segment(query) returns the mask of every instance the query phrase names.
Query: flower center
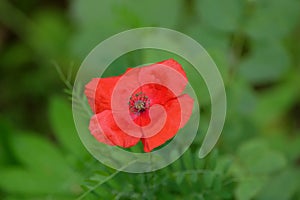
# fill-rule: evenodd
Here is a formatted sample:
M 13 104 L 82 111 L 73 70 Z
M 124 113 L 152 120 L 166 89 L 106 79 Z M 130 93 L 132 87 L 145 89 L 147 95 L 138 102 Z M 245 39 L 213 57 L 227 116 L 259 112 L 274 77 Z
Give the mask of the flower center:
M 130 97 L 129 106 L 130 111 L 133 113 L 138 114 L 143 112 L 147 110 L 150 106 L 150 101 L 149 99 L 144 93 L 140 92 L 135 94 Z

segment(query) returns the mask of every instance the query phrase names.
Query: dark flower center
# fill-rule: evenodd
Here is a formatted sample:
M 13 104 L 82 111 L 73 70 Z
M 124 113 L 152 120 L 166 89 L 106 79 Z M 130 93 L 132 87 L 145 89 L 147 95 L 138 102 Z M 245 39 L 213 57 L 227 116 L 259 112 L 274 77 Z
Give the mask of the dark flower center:
M 150 101 L 149 99 L 144 93 L 140 92 L 135 94 L 130 97 L 129 106 L 130 111 L 133 113 L 138 114 L 143 112 L 147 110 L 150 106 Z

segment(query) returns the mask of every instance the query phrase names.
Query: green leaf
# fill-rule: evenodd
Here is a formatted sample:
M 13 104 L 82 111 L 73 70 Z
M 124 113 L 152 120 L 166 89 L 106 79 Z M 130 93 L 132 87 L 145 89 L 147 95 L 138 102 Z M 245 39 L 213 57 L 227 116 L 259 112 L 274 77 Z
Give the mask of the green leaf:
M 213 186 L 213 190 L 217 192 L 222 192 L 223 187 L 222 182 L 222 175 L 218 174 L 216 174 L 214 179 Z
M 23 133 L 21 134 L 16 134 L 12 139 L 12 145 L 13 151 L 20 162 L 21 162 L 25 165 L 31 170 L 44 174 L 50 177 L 52 176 L 56 178 L 65 179 L 70 179 L 70 177 L 75 178 L 76 176 L 72 172 L 71 168 L 67 164 L 64 158 L 58 148 L 58 147 L 52 144 L 43 138 L 31 133 Z
M 263 186 L 265 182 L 266 181 L 262 178 L 256 177 L 252 178 L 250 178 L 243 180 L 238 185 L 235 191 L 235 195 L 237 199 L 238 200 L 248 200 L 253 199 L 254 196 L 260 191 Z
M 246 59 L 241 62 L 239 70 L 240 75 L 242 76 L 251 83 L 257 84 L 264 83 L 273 82 L 278 80 L 285 75 L 287 71 L 290 66 L 290 59 L 288 53 L 280 43 L 274 42 L 269 42 L 267 43 L 263 42 L 258 43 L 254 43 L 253 51 Z
M 209 169 L 215 169 L 216 165 L 217 165 L 217 161 L 219 157 L 219 154 L 218 149 L 215 149 L 211 152 L 210 152 L 207 163 L 207 166 L 205 166 Z
M 65 185 L 65 183 L 58 179 L 54 176 L 44 176 L 34 171 L 29 171 L 24 169 L 18 168 L 10 168 L 6 169 L 2 169 L 0 172 L 0 187 L 5 191 L 9 193 L 15 194 L 30 195 L 40 195 L 42 194 L 47 195 L 51 194 L 60 195 L 71 195 L 77 194 L 80 189 L 78 185 L 70 186 L 72 185 Z
M 100 1 L 96 0 L 90 0 L 84 1 L 76 0 L 72 2 L 71 11 L 73 18 L 76 22 L 76 25 L 81 28 L 75 35 L 72 40 L 72 49 L 76 55 L 84 56 L 98 43 L 116 33 L 132 28 L 150 26 L 167 27 L 172 28 L 177 24 L 179 16 L 178 15 L 178 10 L 180 10 L 180 0 L 168 0 L 162 1 L 158 0 L 146 1 L 133 0 L 129 1 L 104 0 Z
M 71 49 L 75 55 L 84 58 L 95 45 L 109 36 L 118 32 L 118 27 L 115 21 L 115 13 L 111 12 L 114 2 L 107 0 L 100 1 L 96 0 L 88 0 L 84 1 L 76 0 L 71 3 L 70 12 L 72 17 L 75 22 L 77 27 L 79 27 L 79 31 L 72 36 L 71 43 Z
M 221 157 L 217 160 L 217 164 L 216 167 L 214 171 L 218 174 L 226 174 L 228 171 L 233 161 L 233 159 L 228 156 L 225 156 L 225 155 Z
M 183 162 L 186 168 L 191 169 L 195 168 L 194 167 L 194 165 L 193 161 L 196 157 L 197 160 L 197 156 L 196 155 L 192 153 L 190 149 L 188 149 L 183 155 L 180 159 L 182 159 Z
M 13 132 L 11 127 L 12 127 L 8 120 L 0 115 L 0 165 L 10 161 L 9 159 L 13 160 L 14 159 L 13 157 L 9 143 L 9 139 L 10 135 L 12 135 Z
M 280 38 L 286 36 L 289 32 L 293 30 L 293 29 L 297 23 L 299 17 L 300 11 L 300 2 L 296 0 L 288 0 L 284 1 L 278 0 L 261 0 L 257 1 L 251 1 L 251 5 L 254 9 L 247 21 L 245 26 L 246 33 L 251 37 L 255 39 L 264 40 L 272 40 Z
M 249 84 L 245 81 L 237 80 L 232 86 L 228 88 L 227 92 L 228 106 L 228 115 L 232 114 L 249 115 L 253 112 L 256 107 L 257 99 L 255 94 L 253 90 Z M 231 125 L 230 130 L 231 132 L 233 129 Z
M 269 148 L 267 143 L 262 140 L 253 140 L 243 144 L 238 150 L 238 153 L 239 159 L 242 164 L 245 168 L 245 170 L 250 172 L 254 174 L 269 174 L 273 172 L 275 172 L 281 169 L 286 166 L 287 162 L 286 158 L 284 156 L 281 152 L 274 151 Z
M 279 119 L 285 115 L 293 104 L 296 103 L 299 90 L 300 81 L 297 73 L 291 73 L 286 81 L 276 86 L 262 94 L 261 93 L 258 97 L 257 106 L 253 118 L 256 122 L 262 126 L 265 126 Z
M 73 153 L 81 157 L 85 155 L 86 154 L 86 150 L 84 148 L 82 143 L 81 143 L 75 127 L 73 119 L 72 114 L 71 104 L 62 98 L 57 97 L 53 97 L 50 101 L 49 110 L 49 114 L 50 122 L 53 128 L 56 137 L 62 146 L 71 153 Z
M 146 26 L 151 26 L 166 27 L 170 28 L 175 27 L 178 23 L 178 19 L 179 15 L 178 11 L 180 10 L 180 0 L 168 0 L 162 1 L 158 0 L 146 1 L 134 0 L 129 1 L 125 1 L 119 2 L 114 5 L 114 10 L 116 14 L 118 22 L 121 24 L 125 25 L 127 24 L 132 26 L 129 27 Z M 131 23 L 135 21 L 137 23 Z
M 216 174 L 215 173 L 211 171 L 208 171 L 204 173 L 203 176 L 203 181 L 206 188 L 211 188 L 213 184 Z
M 54 10 L 44 10 L 43 12 L 39 12 L 33 19 L 34 23 L 33 25 L 29 27 L 29 33 L 27 37 L 28 42 L 34 47 L 36 51 L 46 58 L 56 59 L 59 58 L 63 59 L 66 57 L 68 45 L 70 29 L 67 22 L 66 22 L 61 14 Z
M 183 173 L 180 173 L 176 174 L 176 182 L 178 185 L 182 185 L 181 184 L 183 181 L 185 177 L 185 174 Z
M 79 175 L 70 168 L 58 148 L 58 147 L 52 144 L 43 138 L 32 133 L 24 132 L 14 134 L 11 140 L 11 147 L 16 157 L 23 166 L 17 167 L 5 168 L 0 171 L 0 188 L 9 193 L 28 194 L 41 195 L 39 194 L 68 195 L 77 195 L 82 191 L 78 183 L 80 179 Z
M 196 173 L 192 173 L 189 175 L 189 179 L 193 184 L 197 182 L 198 180 L 198 174 Z
M 26 46 L 20 43 L 15 44 L 11 45 L 2 53 L 1 58 L 2 66 L 11 70 L 14 68 L 15 69 L 20 68 L 26 64 L 28 64 L 32 58 L 31 57 L 31 53 Z
M 227 33 L 222 33 L 218 31 L 206 26 L 202 23 L 197 24 L 189 26 L 185 32 L 191 37 L 199 42 L 211 55 L 214 59 L 214 61 L 218 64 L 227 64 L 222 60 L 227 60 L 226 55 L 223 51 L 228 50 L 228 46 L 230 45 L 230 38 Z
M 95 174 L 89 178 L 89 180 L 99 182 L 105 179 L 107 176 L 106 176 L 99 174 Z
M 237 0 L 228 0 L 224 1 L 220 0 L 204 0 L 202 1 L 196 1 L 200 3 L 199 4 L 198 6 L 201 17 L 204 23 L 218 30 L 223 31 L 232 31 L 236 30 L 239 24 L 239 19 L 240 21 L 243 11 L 243 1 Z
M 279 174 L 278 174 L 271 178 L 259 194 L 257 199 L 260 200 L 271 200 L 269 199 L 276 200 L 287 200 L 292 199 L 293 195 L 296 193 L 299 188 L 300 180 L 299 182 L 300 173 L 298 169 L 298 171 L 294 169 L 287 169 L 285 170 Z

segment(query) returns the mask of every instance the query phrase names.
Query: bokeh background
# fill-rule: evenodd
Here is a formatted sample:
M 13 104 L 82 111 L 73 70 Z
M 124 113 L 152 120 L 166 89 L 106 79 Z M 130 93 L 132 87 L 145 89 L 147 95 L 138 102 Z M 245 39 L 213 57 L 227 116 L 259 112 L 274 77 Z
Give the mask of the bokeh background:
M 0 0 L 0 177 L 0 199 L 8 200 L 21 199 L 113 199 L 219 199 L 300 200 L 300 22 L 300 0 L 151 0 L 51 0 L 42 1 L 36 0 Z M 215 149 L 204 159 L 200 160 L 197 156 L 210 116 L 210 101 L 204 82 L 187 69 L 192 84 L 199 92 L 198 98 L 201 105 L 201 119 L 199 133 L 191 147 L 180 159 L 168 167 L 154 173 L 140 174 L 129 174 L 116 171 L 103 165 L 93 158 L 85 149 L 77 136 L 72 117 L 70 93 L 76 72 L 86 55 L 100 42 L 112 35 L 128 29 L 145 26 L 156 26 L 170 28 L 187 34 L 203 45 L 218 65 L 226 87 L 228 102 L 227 118 L 223 133 Z M 142 63 L 155 62 L 175 56 L 165 52 L 149 50 L 138 52 L 133 52 L 123 56 L 111 65 L 120 66 L 108 70 L 107 75 L 117 75 L 123 72 L 126 67 L 132 67 Z

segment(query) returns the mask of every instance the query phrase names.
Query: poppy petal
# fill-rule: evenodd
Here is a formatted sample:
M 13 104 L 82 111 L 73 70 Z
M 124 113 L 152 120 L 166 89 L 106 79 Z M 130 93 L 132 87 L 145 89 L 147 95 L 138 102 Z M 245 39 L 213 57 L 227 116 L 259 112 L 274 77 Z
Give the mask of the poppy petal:
M 181 65 L 182 64 L 180 64 L 176 61 L 173 59 L 169 59 L 161 62 L 156 63 L 158 64 L 162 64 L 174 69 L 175 70 L 180 73 L 186 78 L 187 78 L 186 74 Z
M 136 90 L 134 94 L 144 93 L 142 94 L 146 95 L 149 100 L 149 105 L 150 107 L 156 104 L 163 105 L 165 104 L 172 99 L 178 98 L 169 90 L 169 89 L 161 85 L 155 84 L 146 84 Z M 144 126 L 148 125 L 151 121 L 148 110 L 145 111 L 137 114 L 131 112 L 131 116 L 135 123 L 139 125 L 140 126 Z
M 113 90 L 117 82 L 120 78 L 120 76 L 116 76 L 118 77 L 100 78 L 95 78 L 90 81 L 85 87 L 85 95 L 87 96 L 89 104 L 91 108 L 94 113 L 99 113 L 105 110 L 110 110 L 111 108 L 111 98 Z
M 191 116 L 193 109 L 194 103 L 194 99 L 192 98 L 187 94 L 184 94 L 179 97 L 178 98 L 179 103 L 180 101 L 180 106 L 182 106 L 181 111 L 181 117 L 180 128 L 183 128 L 189 120 Z
M 157 104 L 163 105 L 168 101 L 172 99 L 176 98 L 176 96 L 171 90 L 164 86 L 159 84 L 147 84 L 140 87 L 137 92 L 140 91 L 144 93 L 150 100 L 150 106 Z
M 187 122 L 191 115 L 193 106 L 193 100 L 189 95 L 185 94 L 175 99 L 171 100 L 166 103 L 164 107 L 165 107 L 167 114 L 167 119 L 165 124 L 163 128 L 160 132 L 153 136 L 148 138 L 143 138 L 141 139 L 144 146 L 144 150 L 145 152 L 149 152 L 153 150 L 155 148 L 163 144 L 167 141 L 174 137 L 180 128 L 182 128 Z
M 113 146 L 117 145 L 118 146 L 126 148 L 136 145 L 140 139 L 129 135 L 122 131 L 116 124 L 111 111 L 110 110 L 106 110 L 102 112 L 93 116 L 90 121 L 89 129 L 92 134 L 99 142 L 107 144 Z
M 170 59 L 162 62 L 139 68 L 140 70 L 135 73 L 138 73 L 138 82 L 141 84 L 143 92 L 148 89 L 149 90 L 151 89 L 162 90 L 162 87 L 167 88 L 171 91 L 170 92 L 177 96 L 181 95 L 185 88 L 187 83 L 187 79 L 186 75 L 181 66 L 181 65 L 174 60 Z M 169 97 L 168 95 L 165 95 L 164 99 L 167 101 Z M 130 72 L 133 73 L 133 71 Z
M 148 109 L 147 111 L 145 111 L 141 113 L 137 114 L 133 113 L 130 113 L 132 119 L 136 124 L 140 126 L 144 126 L 148 125 L 151 121 L 149 114 L 149 113 Z

